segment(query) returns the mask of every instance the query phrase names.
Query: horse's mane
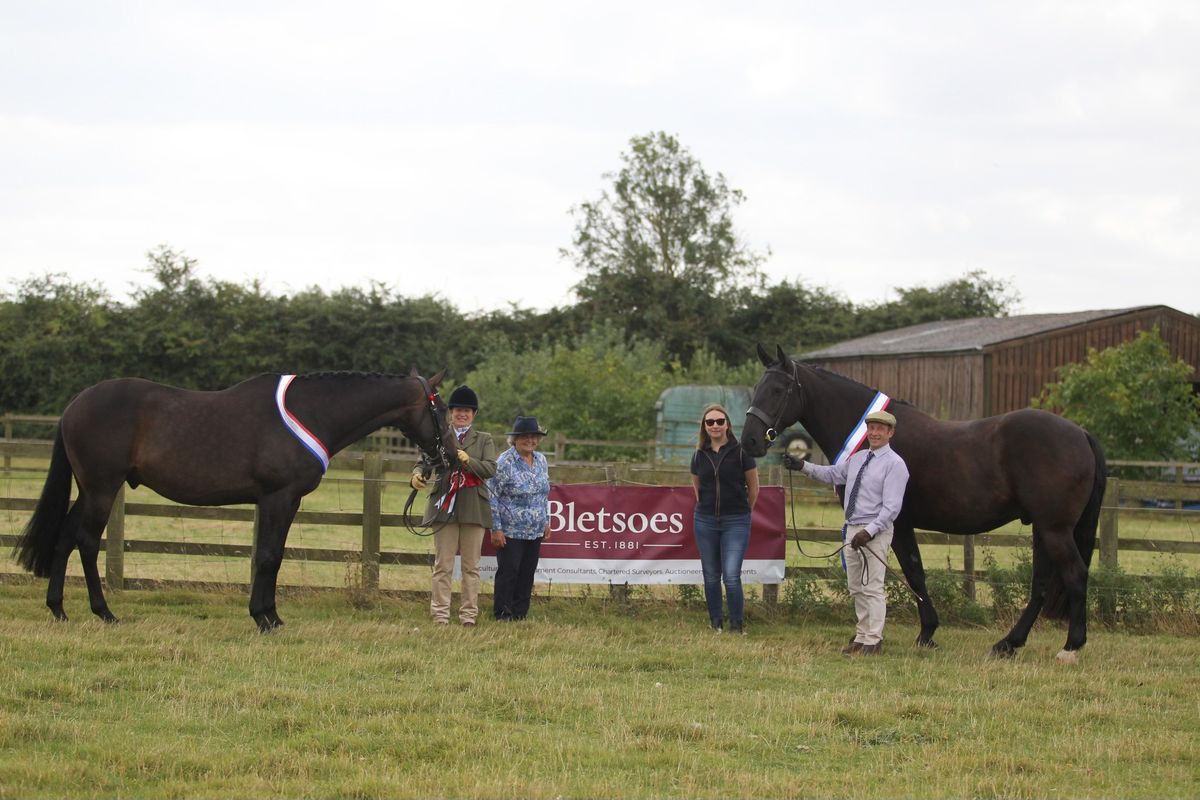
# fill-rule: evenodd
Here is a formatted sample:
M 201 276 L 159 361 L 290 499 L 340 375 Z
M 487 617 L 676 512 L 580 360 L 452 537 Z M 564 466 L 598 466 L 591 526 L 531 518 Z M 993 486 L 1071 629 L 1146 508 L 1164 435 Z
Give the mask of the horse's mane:
M 412 377 L 378 372 L 343 371 L 323 371 L 303 374 L 296 377 L 315 380 L 340 380 L 351 379 L 374 380 L 400 380 Z
M 807 369 L 847 382 L 862 386 L 872 391 L 878 391 L 852 378 L 811 363 L 796 362 Z M 908 406 L 916 408 L 910 401 L 894 398 L 890 398 L 890 403 L 895 404 Z

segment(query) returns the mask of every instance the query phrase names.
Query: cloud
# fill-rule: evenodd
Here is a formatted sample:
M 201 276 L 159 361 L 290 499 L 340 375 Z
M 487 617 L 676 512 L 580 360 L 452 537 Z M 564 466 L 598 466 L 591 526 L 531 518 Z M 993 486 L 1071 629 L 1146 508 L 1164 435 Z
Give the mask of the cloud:
M 571 240 L 571 206 L 598 196 L 631 137 L 660 129 L 676 134 L 710 172 L 719 172 L 748 196 L 734 220 L 751 247 L 772 250 L 767 274 L 827 286 L 857 300 L 879 300 L 895 287 L 951 280 L 974 268 L 1013 279 L 1031 311 L 1170 301 L 1198 260 L 1196 185 L 1200 185 L 1200 59 L 1192 52 L 1200 29 L 1200 7 L 1185 2 L 861 4 L 853 7 L 801 4 L 499 4 L 277 3 L 9 4 L 0 15 L 0 95 L 0 279 L 10 282 L 48 269 L 103 282 L 116 292 L 143 280 L 144 252 L 164 241 L 198 259 L 202 272 L 228 281 L 256 277 L 277 291 L 389 282 L 405 293 L 439 292 L 468 309 L 566 303 L 579 274 L 557 254 Z M 1129 269 L 1154 281 L 1125 281 Z

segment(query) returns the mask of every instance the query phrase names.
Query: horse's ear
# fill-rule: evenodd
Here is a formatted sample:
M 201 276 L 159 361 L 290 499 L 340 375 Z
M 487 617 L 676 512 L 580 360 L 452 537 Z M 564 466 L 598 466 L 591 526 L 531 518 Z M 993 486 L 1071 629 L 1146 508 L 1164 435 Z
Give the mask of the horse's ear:
M 764 366 L 769 367 L 771 366 L 773 362 L 761 343 L 757 343 L 757 352 L 761 362 Z
M 777 356 L 779 364 L 785 364 L 788 362 L 788 358 L 781 346 L 777 345 Z
M 410 366 L 410 370 L 407 377 L 418 377 L 419 375 L 417 370 L 415 366 Z
M 444 368 L 432 376 L 428 382 L 431 388 L 436 389 L 445 376 L 446 368 Z

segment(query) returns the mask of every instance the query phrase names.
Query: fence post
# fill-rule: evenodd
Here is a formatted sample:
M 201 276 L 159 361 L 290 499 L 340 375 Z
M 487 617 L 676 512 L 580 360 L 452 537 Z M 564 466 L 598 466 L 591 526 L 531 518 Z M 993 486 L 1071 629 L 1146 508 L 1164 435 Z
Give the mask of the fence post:
M 555 462 L 559 463 L 565 460 L 566 437 L 560 432 L 555 432 L 554 453 Z
M 260 512 L 259 507 L 256 503 L 254 510 L 251 535 L 250 570 L 250 582 L 251 590 L 253 590 L 256 574 L 256 563 L 258 539 L 258 534 L 260 519 Z
M 1180 465 L 1175 466 L 1175 482 L 1180 489 L 1182 489 L 1184 482 L 1184 468 Z M 1174 506 L 1177 509 L 1181 509 L 1184 507 L 1183 494 L 1181 492 L 1175 501 Z
M 362 585 L 364 590 L 373 592 L 379 589 L 382 471 L 383 464 L 381 454 L 377 452 L 364 453 L 363 470 L 363 519 L 361 563 Z
M 4 438 L 6 442 L 10 442 L 12 439 L 12 422 L 8 415 L 4 415 Z M 7 472 L 11 467 L 11 457 L 7 449 L 4 456 L 4 468 Z
M 105 581 L 108 591 L 119 592 L 125 587 L 123 578 L 125 530 L 125 487 L 123 483 L 115 496 L 106 529 L 106 539 L 105 554 L 106 560 Z
M 1100 514 L 1099 531 L 1100 562 L 1102 567 L 1108 569 L 1116 569 L 1118 565 L 1118 545 L 1119 541 L 1118 526 L 1118 514 L 1120 495 L 1120 479 L 1110 478 L 1107 483 Z
M 973 534 L 963 537 L 963 568 L 964 572 L 963 591 L 968 598 L 974 601 L 976 597 L 975 554 Z

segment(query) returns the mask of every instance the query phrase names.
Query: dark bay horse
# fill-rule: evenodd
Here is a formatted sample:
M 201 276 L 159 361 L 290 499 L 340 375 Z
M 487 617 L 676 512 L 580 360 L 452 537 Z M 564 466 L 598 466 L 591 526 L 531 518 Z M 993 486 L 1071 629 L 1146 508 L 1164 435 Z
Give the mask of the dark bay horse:
M 13 552 L 20 564 L 39 577 L 49 578 L 46 604 L 57 619 L 65 621 L 63 594 L 67 562 L 73 548 L 79 548 L 92 612 L 108 622 L 117 622 L 104 599 L 97 563 L 101 535 L 121 484 L 145 485 L 175 502 L 196 505 L 256 504 L 258 513 L 249 612 L 264 634 L 284 624 L 276 610 L 276 584 L 288 532 L 303 497 L 319 485 L 331 455 L 384 425 L 396 425 L 436 463 L 455 464 L 456 440 L 445 421 L 446 407 L 435 391 L 445 371 L 427 380 L 413 372 L 406 377 L 344 372 L 289 376 L 263 374 L 221 391 L 190 391 L 134 378 L 107 380 L 82 391 L 64 410 L 57 429 L 47 480 L 33 515 Z M 79 487 L 76 501 L 69 506 L 72 476 Z
M 1032 525 L 1033 573 L 1029 602 L 1012 629 L 991 648 L 994 656 L 1011 656 L 1023 645 L 1038 614 L 1069 620 L 1067 641 L 1057 659 L 1073 663 L 1086 641 L 1086 596 L 1088 572 L 1106 480 L 1104 452 L 1095 437 L 1070 421 L 1044 411 L 1026 409 L 968 422 L 938 421 L 904 402 L 892 401 L 885 406 L 898 420 L 891 445 L 905 461 L 911 474 L 891 543 L 907 580 L 917 595 L 921 629 L 916 643 L 930 647 L 939 618 L 928 598 L 924 571 L 915 536 L 914 528 L 964 535 L 986 532 L 1016 519 Z M 835 373 L 793 361 L 779 347 L 774 359 L 759 345 L 758 354 L 767 370 L 755 387 L 741 442 L 753 456 L 762 456 L 777 433 L 799 420 L 831 460 L 847 443 L 871 402 L 884 402 L 875 390 Z

